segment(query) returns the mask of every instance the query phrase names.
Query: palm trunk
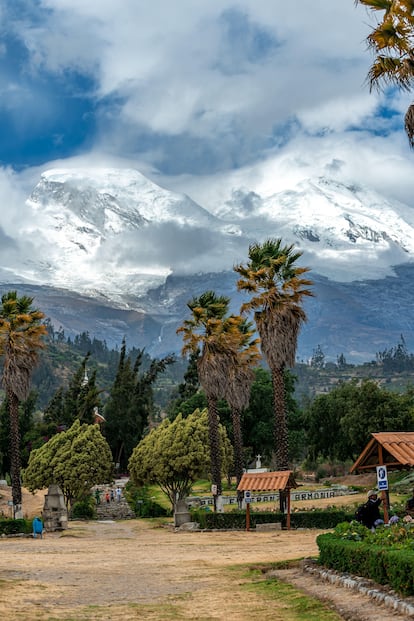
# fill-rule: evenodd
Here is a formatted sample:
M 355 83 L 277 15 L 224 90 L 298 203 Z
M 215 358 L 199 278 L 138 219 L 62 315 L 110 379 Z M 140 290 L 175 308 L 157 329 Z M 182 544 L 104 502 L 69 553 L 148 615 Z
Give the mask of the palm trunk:
M 234 457 L 234 471 L 236 478 L 236 484 L 239 484 L 243 474 L 243 446 L 242 441 L 241 420 L 240 411 L 236 408 L 232 408 L 233 439 Z M 241 502 L 243 498 L 243 492 L 238 491 L 237 494 L 238 503 L 241 507 Z
M 20 442 L 19 417 L 19 401 L 17 397 L 12 391 L 8 390 L 7 393 L 9 407 L 10 425 L 10 451 L 11 473 L 12 495 L 14 509 L 14 513 L 20 510 L 22 501 L 21 478 L 20 479 L 21 469 Z
M 286 408 L 286 398 L 283 369 L 279 368 L 272 370 L 272 377 L 274 404 L 274 438 L 276 470 L 289 470 L 288 455 L 288 434 Z M 280 509 L 283 513 L 286 507 L 287 497 L 285 492 L 280 491 L 279 496 Z
M 216 501 L 217 496 L 221 496 L 222 492 L 221 469 L 221 451 L 219 429 L 219 425 L 217 403 L 217 399 L 213 397 L 208 397 L 208 412 L 209 432 L 210 454 L 212 484 L 216 486 L 216 493 L 214 496 L 214 510 L 218 509 Z

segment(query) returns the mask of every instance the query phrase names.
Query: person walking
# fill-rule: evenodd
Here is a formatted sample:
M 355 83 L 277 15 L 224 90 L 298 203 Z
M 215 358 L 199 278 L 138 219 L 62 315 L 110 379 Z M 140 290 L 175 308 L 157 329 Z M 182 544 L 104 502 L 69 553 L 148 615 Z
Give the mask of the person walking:
M 116 490 L 117 503 L 118 502 L 120 502 L 122 493 L 121 490 L 122 489 L 118 486 Z

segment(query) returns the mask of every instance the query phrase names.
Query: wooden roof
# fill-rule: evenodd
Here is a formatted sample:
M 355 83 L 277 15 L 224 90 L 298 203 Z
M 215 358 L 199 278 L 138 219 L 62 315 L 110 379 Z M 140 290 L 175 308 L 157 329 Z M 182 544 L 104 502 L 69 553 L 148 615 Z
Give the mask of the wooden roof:
M 293 471 L 276 471 L 272 472 L 250 473 L 244 473 L 236 490 L 243 491 L 273 491 L 294 488 L 298 487 L 293 476 Z
M 386 465 L 388 470 L 394 470 L 414 467 L 414 432 L 384 432 L 380 433 L 373 433 L 372 437 L 356 461 L 351 468 L 349 472 L 366 471 L 375 470 L 377 465 Z

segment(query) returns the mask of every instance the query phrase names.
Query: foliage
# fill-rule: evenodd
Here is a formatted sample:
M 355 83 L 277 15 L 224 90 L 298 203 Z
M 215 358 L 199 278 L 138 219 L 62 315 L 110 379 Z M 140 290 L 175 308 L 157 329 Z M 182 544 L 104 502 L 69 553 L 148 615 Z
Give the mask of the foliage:
M 46 407 L 44 413 L 44 419 L 46 423 L 55 424 L 55 432 L 61 427 L 66 428 L 70 427 L 76 418 L 84 423 L 93 423 L 95 408 L 99 408 L 101 404 L 99 393 L 100 392 L 96 384 L 97 371 L 95 370 L 88 374 L 87 369 L 87 365 L 90 354 L 87 353 L 73 375 L 70 379 L 67 389 L 59 387 Z
M 391 587 L 403 594 L 408 595 L 414 595 L 414 529 L 412 525 L 400 522 L 380 527 L 373 532 L 357 522 L 353 521 L 346 524 L 338 524 L 333 533 L 318 536 L 317 541 L 320 552 L 319 563 L 338 570 L 345 571 L 370 578 L 380 583 L 389 583 Z
M 166 367 L 174 362 L 175 358 L 171 355 L 159 360 L 151 360 L 149 368 L 145 371 L 141 371 L 144 354 L 143 350 L 138 350 L 134 363 L 131 356 L 127 356 L 125 338 L 121 350 L 117 372 L 104 411 L 106 421 L 104 432 L 110 446 L 117 467 L 122 471 L 126 470 L 129 458 L 133 449 L 141 439 L 147 427 L 150 418 L 154 416 L 155 410 L 153 394 L 153 385 L 158 375 L 165 371 Z
M 375 54 L 375 59 L 368 73 L 368 79 L 371 87 L 390 86 L 395 86 L 403 90 L 410 91 L 413 85 L 414 73 L 413 51 L 414 45 L 414 5 L 413 0 L 355 0 L 375 12 L 379 11 L 383 12 L 382 21 L 377 21 L 367 38 L 368 45 Z M 405 127 L 411 147 L 414 147 L 414 106 L 410 105 L 405 117 Z
M 325 356 L 319 343 L 317 347 L 317 348 L 313 350 L 312 356 L 310 362 L 310 366 L 314 368 L 322 369 L 325 365 Z
M 200 354 L 200 350 L 196 348 L 195 352 L 191 352 L 188 361 L 187 368 L 184 374 L 183 381 L 179 384 L 176 392 L 177 394 L 172 398 L 167 410 L 168 417 L 173 420 L 179 413 L 183 413 L 183 405 L 198 395 L 200 385 L 197 368 L 197 364 Z M 206 404 L 202 406 L 197 405 L 190 411 L 186 414 L 193 412 L 198 406 L 201 410 Z
M 317 396 L 306 412 L 310 458 L 316 461 L 319 455 L 331 460 L 355 459 L 360 453 L 370 439 L 370 434 L 379 430 L 384 431 L 414 431 L 414 393 L 410 390 L 401 395 L 385 390 L 372 380 L 365 380 L 360 383 L 356 380 L 340 384 L 327 394 Z
M 32 524 L 30 520 L 24 519 L 0 519 L 0 535 L 9 535 L 21 533 L 28 534 L 32 532 Z
M 252 385 L 249 405 L 243 414 L 242 421 L 243 444 L 248 450 L 249 461 L 259 454 L 269 463 L 274 449 L 273 431 L 274 419 L 272 380 L 269 371 L 259 367 L 255 372 L 255 380 Z M 294 396 L 296 377 L 287 369 L 283 372 L 286 401 L 289 444 L 289 460 L 296 463 L 305 457 L 306 435 L 303 413 L 299 408 Z
M 240 277 L 237 283 L 237 289 L 251 295 L 250 300 L 242 305 L 241 312 L 254 312 L 254 318 L 261 340 L 261 350 L 269 365 L 272 375 L 274 418 L 274 426 L 273 431 L 276 469 L 287 469 L 289 465 L 289 448 L 287 424 L 287 412 L 283 374 L 285 367 L 294 366 L 299 331 L 302 323 L 307 319 L 302 305 L 304 297 L 313 295 L 309 288 L 313 282 L 303 276 L 310 270 L 296 264 L 302 253 L 294 251 L 294 245 L 282 245 L 282 239 L 266 239 L 262 244 L 256 243 L 250 245 L 248 262 L 244 265 L 240 264 L 234 268 Z
M 197 370 L 199 379 L 207 398 L 208 408 L 208 420 L 211 481 L 216 486 L 218 497 L 222 492 L 222 470 L 219 425 L 217 408 L 218 400 L 224 398 L 228 389 L 228 379 L 237 364 L 240 341 L 240 317 L 229 316 L 228 312 L 230 299 L 225 296 L 219 296 L 213 291 L 206 291 L 198 297 L 194 296 L 187 304 L 192 316 L 183 323 L 176 333 L 182 333 L 184 342 L 182 354 L 201 352 L 197 362 Z
M 23 481 L 25 486 L 33 492 L 39 489 L 47 488 L 50 484 L 57 484 L 63 493 L 67 506 L 71 507 L 75 499 L 81 499 L 88 494 L 93 485 L 109 481 L 112 473 L 112 458 L 109 446 L 96 425 L 81 424 L 77 419 L 69 429 L 54 436 L 45 444 L 41 447 L 32 451 L 30 455 L 28 466 L 23 472 Z
M 84 498 L 73 503 L 71 510 L 71 517 L 74 519 L 86 519 L 90 520 L 96 518 L 96 503 L 94 498 L 92 495 L 88 495 L 88 496 Z
M 19 411 L 19 404 L 28 398 L 30 389 L 31 375 L 38 361 L 38 352 L 44 345 L 42 338 L 46 333 L 46 328 L 41 322 L 44 317 L 42 312 L 32 307 L 33 299 L 27 296 L 18 297 L 17 291 L 10 291 L 2 295 L 0 309 L 0 354 L 3 366 L 2 373 L 2 384 L 6 392 L 10 423 L 10 464 L 13 504 L 20 509 L 22 497 L 21 486 L 21 469 Z
M 206 410 L 201 411 L 197 410 L 185 419 L 180 414 L 172 421 L 167 419 L 158 427 L 145 436 L 134 450 L 129 461 L 129 471 L 133 482 L 138 488 L 152 483 L 157 483 L 169 499 L 174 508 L 176 500 L 184 499 L 190 493 L 192 484 L 199 478 L 206 475 L 209 467 L 210 457 L 208 445 L 208 416 Z M 219 429 L 221 443 L 222 463 L 226 469 L 232 461 L 232 450 L 224 429 L 220 424 Z
M 151 493 L 147 486 L 139 487 L 141 488 L 136 487 L 132 481 L 128 481 L 124 489 L 124 494 L 127 501 L 132 510 L 134 511 L 137 517 L 145 518 L 166 517 L 171 515 L 171 511 L 159 504 Z
M 317 510 L 313 511 L 295 512 L 291 514 L 291 528 L 310 528 L 321 529 L 333 528 L 339 523 L 347 519 L 350 521 L 353 516 L 342 510 Z M 199 523 L 201 528 L 208 529 L 246 529 L 246 511 L 236 511 L 221 513 L 217 513 L 209 512 L 202 508 L 192 511 L 192 520 Z M 280 523 L 284 529 L 287 525 L 287 514 L 280 512 L 272 512 L 258 511 L 250 510 L 250 526 L 253 530 L 257 524 L 276 523 Z

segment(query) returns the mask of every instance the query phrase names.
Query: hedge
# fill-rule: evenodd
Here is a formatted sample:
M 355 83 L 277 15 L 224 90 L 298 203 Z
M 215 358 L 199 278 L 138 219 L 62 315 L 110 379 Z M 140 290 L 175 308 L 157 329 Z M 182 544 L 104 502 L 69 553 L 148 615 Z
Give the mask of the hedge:
M 17 534 L 19 533 L 28 534 L 32 532 L 32 521 L 23 519 L 0 519 L 0 535 L 4 534 L 5 535 Z
M 291 514 L 291 528 L 312 528 L 323 529 L 333 528 L 339 523 L 353 520 L 354 515 L 341 510 L 335 511 L 324 511 L 318 511 L 296 512 Z M 202 509 L 192 510 L 192 520 L 199 523 L 201 529 L 246 529 L 246 511 L 237 511 L 225 513 L 213 513 Z M 255 529 L 257 524 L 272 523 L 281 523 L 283 528 L 287 527 L 287 515 L 280 512 L 258 512 L 250 511 L 250 528 Z
M 414 550 L 406 549 L 395 549 L 367 543 L 363 541 L 356 541 L 340 539 L 333 533 L 318 535 L 316 542 L 319 548 L 319 563 L 326 567 L 340 571 L 350 573 L 371 579 L 380 584 L 388 584 L 402 595 L 414 595 Z

